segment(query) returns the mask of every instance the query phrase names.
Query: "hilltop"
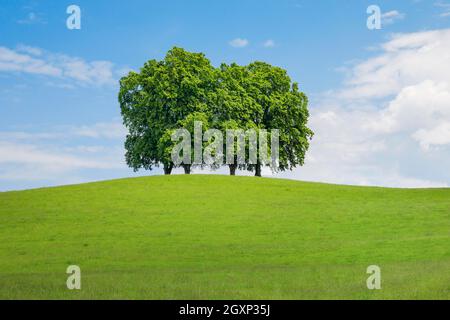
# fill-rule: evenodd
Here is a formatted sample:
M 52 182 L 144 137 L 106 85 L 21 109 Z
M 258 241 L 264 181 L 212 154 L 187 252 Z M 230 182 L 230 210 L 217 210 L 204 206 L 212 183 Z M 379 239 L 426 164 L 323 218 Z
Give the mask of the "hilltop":
M 450 189 L 392 189 L 333 185 L 274 179 L 209 175 L 180 175 L 124 179 L 60 187 L 0 193 L 0 298 L 51 299 L 131 298 L 156 299 L 409 299 L 423 298 L 450 299 Z M 81 266 L 82 291 L 69 291 L 66 287 L 66 267 L 73 264 Z M 366 267 L 379 264 L 382 272 L 382 289 L 374 292 L 366 288 Z

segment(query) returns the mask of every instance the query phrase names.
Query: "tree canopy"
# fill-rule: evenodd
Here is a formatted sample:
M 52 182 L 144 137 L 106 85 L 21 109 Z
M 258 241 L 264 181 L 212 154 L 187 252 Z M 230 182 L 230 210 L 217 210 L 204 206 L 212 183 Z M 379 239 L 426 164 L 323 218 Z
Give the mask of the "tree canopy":
M 307 126 L 309 114 L 307 97 L 299 88 L 298 84 L 292 82 L 286 70 L 263 62 L 255 62 L 246 66 L 221 64 L 219 68 L 214 68 L 204 54 L 189 52 L 181 48 L 173 47 L 161 61 L 153 60 L 146 62 L 139 72 L 131 72 L 120 80 L 119 101 L 124 124 L 128 130 L 125 144 L 127 164 L 136 171 L 141 168 L 150 170 L 154 167 L 163 166 L 165 174 L 170 174 L 173 168 L 178 165 L 183 166 L 186 174 L 191 172 L 191 164 L 176 164 L 172 161 L 171 154 L 175 144 L 171 136 L 176 129 L 183 128 L 192 135 L 194 121 L 202 121 L 204 129 L 214 128 L 223 132 L 232 129 L 263 131 L 278 130 L 279 152 L 279 164 L 273 170 L 287 170 L 303 164 L 313 133 Z M 258 150 L 256 163 L 246 162 L 229 164 L 231 174 L 235 174 L 236 168 L 254 171 L 257 176 L 261 176 L 261 167 L 268 164 L 263 161 Z M 227 157 L 237 159 L 239 151 L 247 152 L 250 146 L 246 141 L 242 151 L 238 145 L 228 150 Z M 215 169 L 222 164 L 207 164 Z M 207 147 L 204 140 L 201 147 Z M 185 156 L 193 158 L 193 153 Z M 191 152 L 195 149 L 192 145 Z
M 175 47 L 170 50 L 162 61 L 151 60 L 145 63 L 139 73 L 131 72 L 120 80 L 119 101 L 124 124 L 129 129 L 125 144 L 127 164 L 136 171 L 140 168 L 151 169 L 155 166 L 163 165 L 165 173 L 170 173 L 173 167 L 173 163 L 159 144 L 163 136 L 169 131 L 177 128 L 178 123 L 194 112 L 208 112 L 209 108 L 213 101 L 211 96 L 215 93 L 216 77 L 216 71 L 212 66 L 209 60 L 201 53 L 192 53 L 179 48 Z

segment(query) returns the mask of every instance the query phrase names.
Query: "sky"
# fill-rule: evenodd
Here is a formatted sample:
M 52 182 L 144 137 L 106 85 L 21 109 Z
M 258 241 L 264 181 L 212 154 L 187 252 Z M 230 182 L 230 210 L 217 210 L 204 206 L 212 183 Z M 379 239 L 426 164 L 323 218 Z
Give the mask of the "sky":
M 122 124 L 117 96 L 119 78 L 131 70 L 138 70 L 149 59 L 162 59 L 167 51 L 174 46 L 205 54 L 216 67 L 223 62 L 245 64 L 258 60 L 284 68 L 310 99 L 310 126 L 315 133 L 304 166 L 291 171 L 274 174 L 265 170 L 266 176 L 344 184 L 395 187 L 448 187 L 450 183 L 450 11 L 450 1 L 416 0 L 388 1 L 333 0 L 313 1 L 291 0 L 197 1 L 99 0 L 93 1 L 1 0 L 0 8 L 0 191 L 15 190 L 155 174 L 162 174 L 160 170 L 134 172 L 125 165 L 123 147 L 126 131 Z M 370 30 L 367 26 L 369 5 L 376 5 L 382 10 L 381 29 Z M 66 12 L 69 5 L 77 5 L 81 11 L 81 29 L 68 29 L 66 22 L 70 15 Z M 226 168 L 215 173 L 228 173 Z

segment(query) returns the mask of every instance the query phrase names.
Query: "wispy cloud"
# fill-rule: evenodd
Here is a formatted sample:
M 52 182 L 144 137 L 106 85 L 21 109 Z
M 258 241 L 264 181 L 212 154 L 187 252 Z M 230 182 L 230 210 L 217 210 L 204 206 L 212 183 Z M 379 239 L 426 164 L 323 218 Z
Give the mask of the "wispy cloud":
M 122 170 L 122 174 L 128 172 L 124 159 L 124 150 L 122 145 L 126 132 L 119 120 L 80 126 L 66 126 L 50 127 L 45 131 L 6 131 L 0 132 L 0 182 L 9 181 L 9 185 L 0 184 L 0 190 L 11 185 L 20 185 L 19 181 L 35 186 L 61 184 L 85 181 L 90 179 L 85 179 L 82 173 L 86 170 L 93 170 L 101 177 L 101 172 Z
M 275 46 L 275 41 L 271 39 L 269 39 L 265 41 L 263 45 L 263 46 L 267 48 L 271 48 Z
M 246 47 L 249 43 L 250 42 L 246 39 L 240 38 L 236 38 L 232 40 L 228 43 L 233 47 L 238 48 Z
M 52 149 L 27 143 L 18 143 L 4 142 L 0 141 L 0 164 L 11 163 L 19 165 L 24 164 L 29 164 L 49 166 L 53 166 L 59 171 L 69 169 L 85 168 L 102 169 L 117 167 L 121 163 L 113 162 L 99 161 L 92 159 L 82 157 Z
M 91 139 L 113 139 L 122 141 L 125 137 L 127 132 L 120 120 L 116 119 L 108 122 L 99 122 L 87 125 L 66 125 L 54 127 L 45 132 L 10 131 L 0 131 L 0 140 L 9 141 L 22 141 L 55 140 L 69 139 L 81 137 Z
M 19 72 L 35 74 L 40 74 L 50 76 L 58 77 L 62 76 L 63 71 L 59 68 L 48 62 L 38 58 L 33 57 L 28 54 L 24 54 L 5 47 L 0 47 L 0 72 Z
M 71 132 L 76 135 L 93 138 L 107 138 L 111 139 L 120 138 L 125 138 L 127 132 L 125 128 L 120 121 L 115 121 L 113 122 L 103 122 L 92 125 L 81 126 L 72 128 Z
M 67 55 L 50 53 L 42 49 L 24 45 L 20 45 L 15 49 L 0 46 L 0 72 L 15 72 L 42 75 L 46 76 L 74 82 L 81 85 L 100 85 L 113 84 L 117 82 L 118 75 L 113 63 L 108 61 L 87 61 L 78 57 L 72 57 Z
M 442 12 L 440 13 L 440 17 L 450 17 L 450 3 L 442 2 L 443 1 L 439 1 L 434 4 L 434 5 L 439 8 L 441 8 Z
M 26 45 L 22 44 L 19 44 L 16 48 L 17 51 L 36 56 L 40 56 L 43 54 L 43 50 L 39 48 Z
M 39 13 L 33 12 L 28 12 L 25 18 L 17 20 L 17 23 L 20 24 L 46 24 L 47 22 Z
M 396 10 L 392 10 L 382 14 L 381 19 L 382 17 L 382 23 L 385 25 L 393 24 L 395 22 L 399 20 L 401 20 L 405 18 L 405 14 L 403 13 L 401 13 Z

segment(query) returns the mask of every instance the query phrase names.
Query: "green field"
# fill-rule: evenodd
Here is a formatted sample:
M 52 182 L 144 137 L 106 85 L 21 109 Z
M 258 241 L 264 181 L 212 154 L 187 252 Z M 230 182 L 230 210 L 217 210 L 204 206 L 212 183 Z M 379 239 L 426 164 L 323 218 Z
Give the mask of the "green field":
M 0 193 L 0 299 L 13 299 L 280 299 L 450 299 L 450 189 L 394 189 L 342 186 L 274 179 L 201 175 L 181 175 L 136 178 L 26 191 Z M 380 266 L 382 275 L 382 290 L 368 290 L 366 286 L 366 267 L 373 264 Z M 82 290 L 66 289 L 66 267 L 72 264 L 79 265 L 82 273 Z

